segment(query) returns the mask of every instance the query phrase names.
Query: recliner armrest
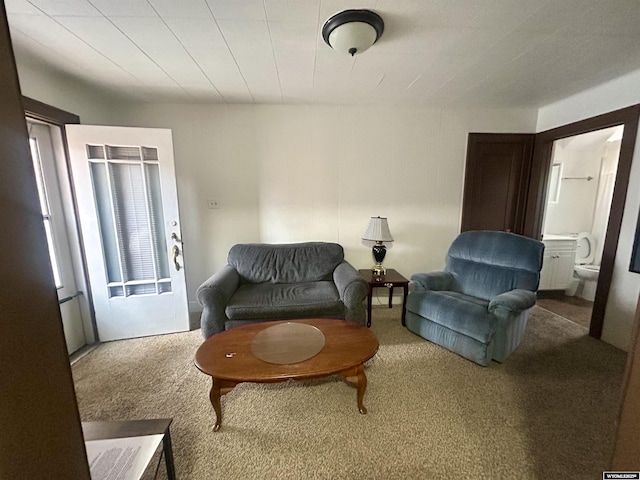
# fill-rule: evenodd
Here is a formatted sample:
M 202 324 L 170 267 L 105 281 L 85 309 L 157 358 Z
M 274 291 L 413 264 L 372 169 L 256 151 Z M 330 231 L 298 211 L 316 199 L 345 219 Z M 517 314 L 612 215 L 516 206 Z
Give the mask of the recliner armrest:
M 493 314 L 497 313 L 498 310 L 503 310 L 510 313 L 518 313 L 534 306 L 537 298 L 536 293 L 528 290 L 520 289 L 516 289 L 498 295 L 491 300 L 488 307 L 489 312 Z
M 456 291 L 460 290 L 456 286 L 456 282 L 454 277 L 450 272 L 442 271 L 437 272 L 423 273 L 416 273 L 411 276 L 411 280 L 415 285 L 417 290 L 423 290 L 442 291 L 451 290 Z
M 224 323 L 228 318 L 225 312 L 226 306 L 234 292 L 238 289 L 240 282 L 240 277 L 237 271 L 229 265 L 227 265 L 208 279 L 200 286 L 196 292 L 196 296 L 199 304 L 203 306 L 201 321 L 202 333 L 205 339 L 214 334 L 224 330 Z

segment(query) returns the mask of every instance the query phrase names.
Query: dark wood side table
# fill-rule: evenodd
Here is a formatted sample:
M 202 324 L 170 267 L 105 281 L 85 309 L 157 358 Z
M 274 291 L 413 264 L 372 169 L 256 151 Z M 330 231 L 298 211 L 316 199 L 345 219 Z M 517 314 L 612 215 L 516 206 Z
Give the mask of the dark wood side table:
M 367 315 L 367 326 L 371 327 L 371 316 L 373 289 L 376 288 L 385 287 L 389 289 L 389 308 L 392 308 L 392 297 L 394 287 L 403 287 L 404 291 L 402 310 L 402 325 L 405 326 L 406 308 L 406 301 L 408 293 L 409 280 L 393 269 L 387 269 L 385 275 L 381 276 L 375 274 L 369 269 L 360 269 L 359 272 L 368 284 Z
M 170 433 L 170 426 L 173 419 L 169 418 L 163 419 L 124 420 L 120 421 L 98 421 L 82 422 L 82 428 L 85 441 L 132 437 L 163 434 L 163 450 L 166 466 L 168 480 L 176 480 L 173 454 Z

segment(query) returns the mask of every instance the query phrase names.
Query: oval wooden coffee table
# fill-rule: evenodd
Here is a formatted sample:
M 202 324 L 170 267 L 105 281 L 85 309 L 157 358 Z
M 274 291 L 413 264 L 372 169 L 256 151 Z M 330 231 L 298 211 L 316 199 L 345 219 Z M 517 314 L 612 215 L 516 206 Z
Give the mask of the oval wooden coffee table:
M 375 334 L 369 329 L 350 321 L 327 319 L 305 319 L 297 320 L 263 322 L 241 326 L 211 336 L 197 350 L 194 363 L 199 370 L 213 378 L 209 397 L 216 415 L 216 422 L 213 430 L 217 432 L 221 428 L 222 416 L 220 398 L 241 382 L 270 383 L 279 382 L 291 379 L 301 380 L 322 377 L 335 374 L 345 377 L 347 381 L 357 387 L 357 403 L 360 413 L 366 414 L 367 410 L 362 403 L 367 383 L 363 364 L 376 354 L 379 344 Z M 256 339 L 256 335 L 268 328 L 283 324 L 304 324 L 314 327 L 324 335 L 324 344 L 318 353 L 308 359 L 294 363 L 270 363 L 273 362 L 286 362 L 300 354 L 300 344 L 305 342 L 296 340 L 297 328 L 275 328 Z M 254 353 L 253 344 L 261 356 L 260 348 L 254 340 L 259 340 L 269 335 L 269 354 L 273 355 L 274 351 L 282 351 L 282 359 L 272 359 L 268 362 L 260 359 Z

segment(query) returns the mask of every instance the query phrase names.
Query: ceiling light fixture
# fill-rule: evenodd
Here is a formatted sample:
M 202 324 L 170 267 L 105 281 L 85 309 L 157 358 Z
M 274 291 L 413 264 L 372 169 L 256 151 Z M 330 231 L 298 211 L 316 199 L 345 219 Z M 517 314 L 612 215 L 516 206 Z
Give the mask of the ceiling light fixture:
M 369 10 L 356 10 L 352 9 L 343 11 L 334 15 L 327 20 L 323 26 L 322 31 L 322 35 L 325 42 L 332 48 L 337 51 L 347 53 L 353 56 L 362 53 L 374 44 L 381 36 L 384 30 L 384 23 L 381 17 L 377 14 Z

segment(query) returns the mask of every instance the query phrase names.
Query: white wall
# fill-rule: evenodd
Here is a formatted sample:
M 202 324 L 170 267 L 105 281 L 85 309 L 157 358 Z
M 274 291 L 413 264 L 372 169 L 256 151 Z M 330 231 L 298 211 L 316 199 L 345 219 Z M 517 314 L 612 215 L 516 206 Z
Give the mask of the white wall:
M 113 99 L 101 91 L 59 72 L 44 68 L 28 58 L 16 56 L 17 67 L 22 95 L 80 116 L 81 123 L 96 124 L 105 124 L 111 116 L 109 112 L 110 105 L 113 103 Z
M 376 108 L 273 106 L 119 105 L 101 91 L 18 58 L 22 94 L 80 115 L 82 123 L 165 127 L 173 129 L 190 301 L 199 283 L 224 265 L 228 248 L 236 242 L 323 240 L 343 243 L 348 259 L 361 269 L 371 265 L 370 251 L 359 240 L 371 215 L 388 216 L 395 242 L 384 263 L 406 274 L 442 267 L 445 250 L 459 229 L 464 164 L 468 132 L 519 132 L 542 131 L 640 102 L 640 70 L 541 109 L 537 113 L 533 110 L 443 110 Z M 640 285 L 640 275 L 627 272 L 640 199 L 640 148 L 636 148 L 610 297 L 602 339 L 626 350 Z M 217 197 L 222 207 L 217 210 L 206 209 L 206 198 Z
M 559 234 L 578 233 L 584 231 L 590 232 L 592 227 L 598 187 L 598 180 L 603 149 L 598 147 L 583 148 L 577 149 L 560 141 L 555 143 L 553 153 L 553 162 L 562 164 L 558 203 L 548 202 L 545 214 L 543 233 L 550 234 Z M 594 180 L 588 181 L 581 178 L 591 176 Z M 580 179 L 566 179 L 566 177 L 576 177 Z
M 631 334 L 637 302 L 640 291 L 640 275 L 629 272 L 629 265 L 640 204 L 640 142 L 636 141 L 630 177 L 610 292 L 606 310 L 602 335 L 603 340 L 625 350 L 629 351 Z M 537 128 L 539 132 L 625 107 L 640 103 L 640 69 L 619 78 L 560 101 L 546 106 L 539 110 Z
M 121 105 L 114 108 L 112 122 L 129 126 L 165 127 L 173 130 L 179 198 L 182 219 L 188 290 L 191 302 L 199 283 L 226 264 L 228 249 L 237 242 L 260 242 L 335 241 L 344 246 L 347 259 L 358 268 L 369 268 L 373 263 L 370 250 L 360 239 L 366 228 L 370 216 L 387 216 L 395 242 L 388 251 L 385 265 L 398 270 L 407 277 L 416 272 L 442 268 L 447 248 L 459 231 L 467 137 L 469 132 L 529 132 L 535 130 L 536 110 L 429 110 L 417 108 L 372 108 L 324 106 L 233 106 L 165 105 Z M 217 198 L 221 207 L 215 210 L 207 209 L 208 197 Z

